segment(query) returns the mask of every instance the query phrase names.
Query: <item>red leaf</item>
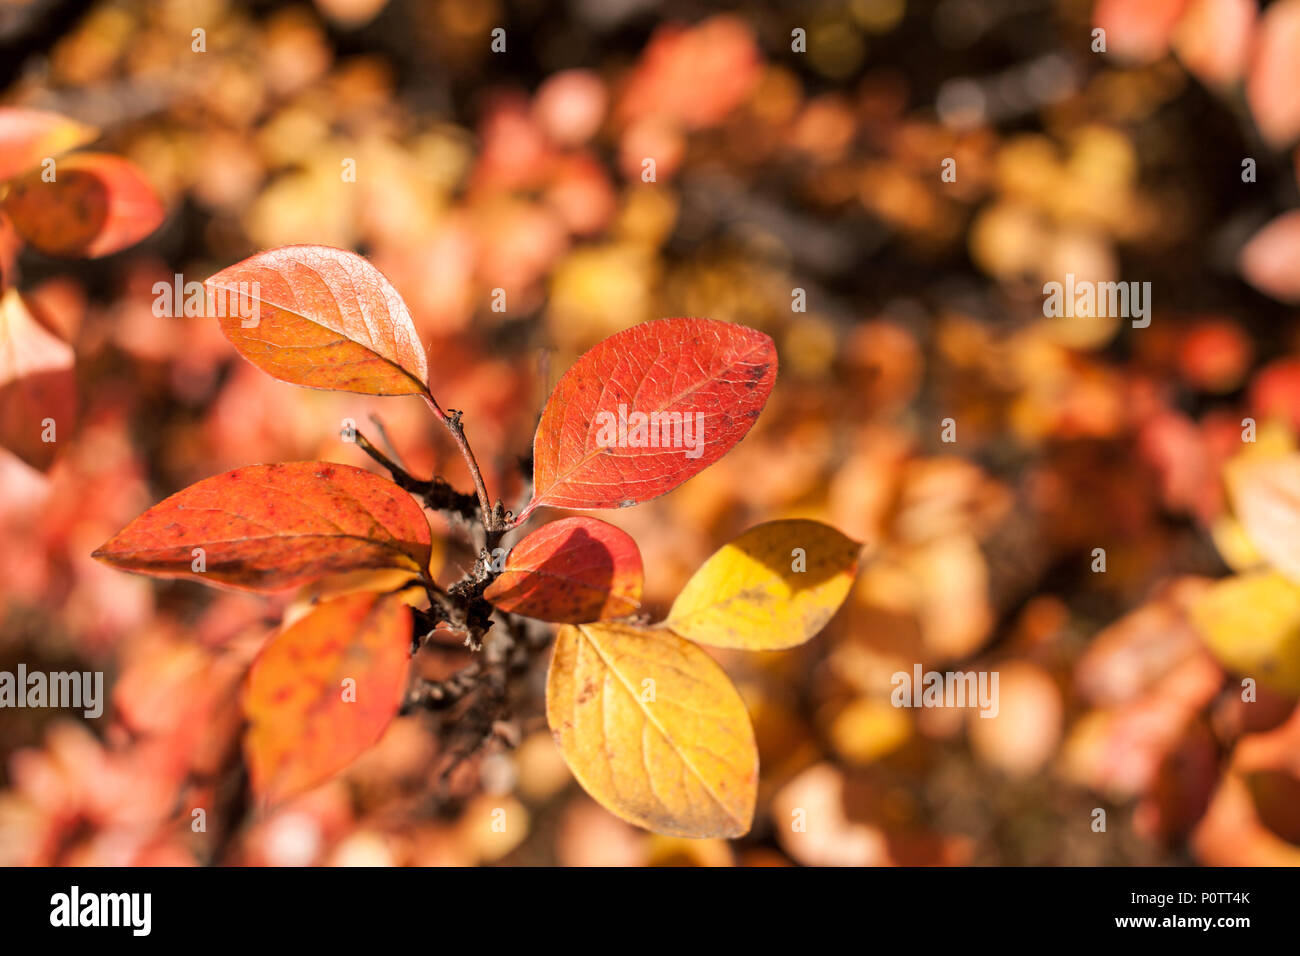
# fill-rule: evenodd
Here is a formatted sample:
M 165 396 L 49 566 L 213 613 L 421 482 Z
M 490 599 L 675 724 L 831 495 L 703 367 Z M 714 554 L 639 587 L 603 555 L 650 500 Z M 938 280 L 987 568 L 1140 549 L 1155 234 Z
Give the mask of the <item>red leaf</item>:
M 37 321 L 18 292 L 11 289 L 0 298 L 0 443 L 32 466 L 43 470 L 50 466 L 59 447 L 58 438 L 71 436 L 76 410 L 73 350 Z M 53 425 L 54 442 L 43 439 L 50 435 L 50 421 Z
M 483 592 L 486 599 L 505 611 L 556 623 L 583 623 L 629 615 L 638 610 L 643 581 L 642 559 L 634 540 L 621 529 L 592 517 L 568 517 L 548 524 L 524 538 L 509 553 L 504 572 Z
M 319 461 L 249 466 L 200 481 L 151 508 L 92 555 L 116 567 L 157 576 L 187 578 L 246 590 L 267 591 L 293 587 L 332 573 L 362 569 L 395 568 L 424 572 L 431 552 L 430 530 L 423 512 L 411 496 L 386 479 L 352 466 Z M 203 549 L 204 570 L 195 570 L 197 548 Z
M 767 335 L 747 327 L 709 319 L 675 318 L 643 323 L 609 337 L 582 356 L 561 379 L 545 407 L 534 441 L 534 498 L 521 515 L 521 519 L 539 505 L 580 509 L 624 507 L 662 495 L 718 460 L 746 434 L 766 403 L 778 371 L 775 345 Z M 638 415 L 650 420 L 643 428 Z
M 1106 32 L 1107 52 L 1129 61 L 1148 62 L 1158 59 L 1168 51 L 1172 33 L 1189 0 L 1098 0 L 1093 12 L 1093 24 Z
M 397 291 L 375 267 L 356 254 L 327 246 L 288 246 L 256 255 L 213 275 L 205 282 L 216 303 L 223 333 L 247 360 L 277 379 L 304 386 L 379 395 L 419 394 L 427 391 L 427 360 L 409 312 Z
M 1226 89 L 1239 81 L 1249 57 L 1257 15 L 1256 0 L 1192 0 L 1175 29 L 1173 43 L 1180 58 L 1190 71 L 1206 84 Z
M 33 246 L 50 255 L 92 258 L 102 257 L 127 248 L 152 233 L 163 221 L 165 208 L 139 169 L 128 160 L 108 154 L 77 154 L 57 162 L 55 181 L 45 182 L 39 169 L 13 181 L 3 206 L 20 235 Z
M 0 292 L 15 285 L 16 279 L 17 258 L 22 246 L 22 241 L 9 219 L 0 210 Z
M 91 141 L 99 135 L 96 129 L 55 113 L 19 108 L 0 108 L 0 180 L 5 180 L 39 166 L 47 158 L 51 158 Z
M 1300 0 L 1281 0 L 1268 7 L 1260 18 L 1246 86 L 1247 99 L 1259 130 L 1273 146 L 1283 146 L 1300 136 L 1300 97 L 1296 94 L 1300 86 Z
M 410 609 L 395 595 L 356 593 L 322 603 L 270 640 L 252 666 L 242 704 L 249 726 L 244 742 L 252 789 L 270 803 L 318 785 L 345 767 L 376 742 L 398 711 L 407 680 L 412 625 Z
M 1273 298 L 1285 302 L 1300 302 L 1300 210 L 1294 210 L 1283 214 L 1272 220 L 1251 237 L 1239 253 L 1238 264 L 1243 277 L 1253 286 Z

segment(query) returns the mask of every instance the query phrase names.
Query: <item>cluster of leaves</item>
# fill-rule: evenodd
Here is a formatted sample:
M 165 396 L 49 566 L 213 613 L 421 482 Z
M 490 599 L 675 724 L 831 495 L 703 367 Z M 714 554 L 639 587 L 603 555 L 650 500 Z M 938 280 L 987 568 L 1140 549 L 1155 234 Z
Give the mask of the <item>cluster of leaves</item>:
M 321 602 L 270 640 L 252 667 L 244 700 L 247 757 L 255 792 L 273 802 L 313 786 L 346 766 L 378 739 L 407 696 L 407 659 L 421 639 L 404 592 L 413 587 L 429 601 L 423 624 L 464 626 L 476 645 L 494 609 L 561 624 L 548 680 L 547 716 L 565 758 L 588 792 L 619 816 L 657 831 L 685 836 L 737 836 L 749 830 L 757 792 L 758 755 L 744 703 L 723 672 L 694 642 L 764 651 L 794 646 L 817 634 L 844 600 L 855 575 L 859 546 L 829 526 L 807 521 L 775 522 L 752 529 L 711 558 L 688 584 L 661 626 L 634 623 L 642 587 L 642 559 L 630 535 L 598 519 L 577 516 L 549 523 L 521 540 L 498 571 L 491 556 L 499 539 L 542 505 L 582 510 L 629 506 L 659 496 L 715 462 L 746 434 L 768 399 L 778 370 L 772 339 L 749 328 L 703 319 L 670 319 L 636 325 L 588 351 L 559 381 L 541 416 L 533 446 L 533 495 L 517 517 L 489 497 L 457 412 L 445 413 L 429 391 L 426 360 L 406 306 L 384 275 L 356 254 L 325 247 L 287 247 L 256 255 L 209 278 L 208 289 L 228 295 L 221 328 L 243 356 L 276 379 L 305 386 L 378 395 L 419 395 L 452 433 L 476 479 L 477 503 L 465 514 L 434 492 L 441 481 L 419 482 L 356 435 L 393 473 L 396 483 L 354 467 L 318 462 L 249 466 L 198 482 L 148 510 L 95 552 L 95 557 L 125 570 L 269 592 L 349 573 L 397 570 L 411 577 L 387 592 L 362 590 Z M 463 580 L 444 589 L 428 577 L 432 537 L 420 503 L 473 518 L 484 534 L 478 565 Z M 697 445 L 689 449 L 647 442 L 628 447 L 600 441 L 601 414 L 629 406 L 694 422 Z
M 0 653 L 8 663 L 104 669 L 113 694 L 103 721 L 76 722 L 57 710 L 9 712 L 1 725 L 0 856 L 7 862 L 513 862 L 758 864 L 1295 862 L 1300 844 L 1291 582 L 1267 527 L 1287 528 L 1287 480 L 1246 481 L 1239 472 L 1281 472 L 1300 426 L 1300 376 L 1294 311 L 1296 182 L 1293 0 L 1150 0 L 1056 6 L 1043 18 L 989 5 L 977 25 L 904 3 L 755 6 L 703 19 L 692 4 L 502 7 L 510 54 L 494 54 L 479 0 L 410 4 L 332 0 L 275 9 L 233 1 L 206 7 L 206 52 L 193 51 L 194 16 L 151 0 L 110 0 L 35 40 L 5 100 L 94 116 L 182 214 L 159 242 L 105 264 L 65 267 L 28 252 L 22 301 L 76 347 L 82 420 L 47 475 L 0 456 Z M 246 463 L 337 458 L 339 420 L 378 411 L 405 460 L 393 483 L 428 501 L 430 580 L 475 563 L 488 535 L 457 460 L 443 461 L 422 402 L 284 388 L 233 354 L 217 323 L 160 316 L 151 308 L 154 283 L 207 275 L 253 251 L 303 242 L 362 250 L 403 292 L 439 394 L 458 396 L 489 486 L 522 511 L 530 468 L 517 469 L 550 375 L 604 338 L 656 315 L 711 315 L 763 330 L 780 345 L 782 385 L 742 444 L 673 494 L 608 517 L 634 536 L 648 570 L 640 600 L 665 612 L 713 548 L 765 517 L 818 519 L 870 544 L 871 558 L 824 638 L 782 654 L 714 650 L 746 702 L 763 767 L 752 833 L 735 842 L 650 836 L 614 817 L 578 791 L 545 725 L 541 659 L 552 632 L 489 601 L 447 599 L 449 617 L 410 664 L 414 683 L 380 743 L 333 780 L 251 817 L 240 803 L 241 688 L 271 629 L 350 587 L 381 594 L 416 577 L 409 567 L 331 576 L 277 595 L 157 585 L 88 559 L 90 550 L 168 491 Z M 1154 320 L 1143 330 L 1108 316 L 1044 319 L 1041 284 L 1065 276 L 1154 281 Z M 1000 714 L 892 707 L 890 675 L 916 666 L 999 672 Z M 605 618 L 633 612 L 633 589 L 577 586 Z M 535 579 L 475 567 L 473 588 L 541 594 Z M 440 772 L 486 733 L 514 748 L 483 747 L 445 782 Z M 1099 805 L 1111 815 L 1106 834 L 1085 826 Z M 956 421 L 956 443 L 938 441 L 942 416 Z M 794 21 L 807 32 L 807 53 L 790 49 Z M 1258 447 L 1242 440 L 1246 416 L 1259 422 Z M 1108 52 L 1090 49 L 1094 27 L 1107 29 Z M 442 473 L 470 493 L 412 476 Z M 657 182 L 642 181 L 646 156 L 657 158 Z M 1256 159 L 1258 182 L 1243 181 L 1243 158 Z
M 142 173 L 131 161 L 106 153 L 67 153 L 98 138 L 98 130 L 52 112 L 0 107 L 0 443 L 33 466 L 47 469 L 56 454 L 58 428 L 67 435 L 75 423 L 74 353 L 16 288 L 16 260 L 24 243 L 52 256 L 92 258 L 107 256 L 137 243 L 156 229 L 163 220 L 164 207 Z

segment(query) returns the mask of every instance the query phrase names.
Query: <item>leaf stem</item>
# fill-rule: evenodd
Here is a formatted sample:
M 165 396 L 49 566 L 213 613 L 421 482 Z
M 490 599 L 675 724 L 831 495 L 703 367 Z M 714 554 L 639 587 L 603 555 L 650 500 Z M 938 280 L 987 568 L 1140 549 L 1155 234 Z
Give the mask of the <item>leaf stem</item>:
M 506 523 L 504 530 L 511 530 L 520 526 L 528 519 L 537 506 L 537 500 L 534 498 L 529 500 L 519 513 Z
M 503 516 L 498 514 L 498 509 L 493 509 L 479 466 L 466 438 L 460 421 L 461 413 L 453 409 L 451 415 L 446 414 L 431 394 L 426 391 L 421 396 L 437 418 L 444 423 L 452 435 L 467 465 L 474 483 L 480 506 L 484 528 L 489 534 L 503 530 Z

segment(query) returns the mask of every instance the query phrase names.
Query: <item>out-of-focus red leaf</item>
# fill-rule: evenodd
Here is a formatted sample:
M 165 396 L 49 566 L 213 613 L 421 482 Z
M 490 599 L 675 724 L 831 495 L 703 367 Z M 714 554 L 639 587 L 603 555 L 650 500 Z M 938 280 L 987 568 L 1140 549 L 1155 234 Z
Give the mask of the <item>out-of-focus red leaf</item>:
M 665 26 L 656 31 L 625 88 L 619 106 L 619 114 L 625 121 L 654 116 L 681 123 L 688 128 L 705 127 L 718 122 L 749 95 L 761 77 L 762 61 L 750 26 L 741 19 L 730 15 L 717 15 L 691 27 Z
M 308 387 L 382 395 L 420 394 L 427 391 L 427 360 L 406 304 L 388 280 L 369 262 L 353 253 L 328 246 L 288 246 L 255 255 L 214 275 L 205 281 L 224 334 L 244 357 L 276 379 Z
M 268 591 L 296 586 L 328 574 L 361 569 L 400 568 L 421 573 L 427 566 L 431 551 L 430 529 L 422 510 L 410 495 L 388 480 L 355 467 L 325 462 L 299 462 L 244 467 L 198 482 L 149 509 L 98 550 L 94 557 L 120 568 L 156 576 L 185 578 L 247 590 Z M 205 570 L 195 569 L 201 548 Z
M 1179 58 L 1200 80 L 1210 86 L 1227 87 L 1240 79 L 1249 53 L 1257 12 L 1257 0 L 1192 0 L 1174 30 L 1173 43 Z
M 1239 253 L 1238 264 L 1243 277 L 1252 285 L 1269 296 L 1284 302 L 1300 302 L 1300 210 L 1295 210 L 1277 217 L 1266 225 L 1249 240 Z M 1296 54 L 1300 57 L 1300 46 Z
M 55 113 L 21 108 L 0 108 L 0 180 L 5 180 L 39 166 L 44 159 L 53 157 L 94 140 L 98 135 L 97 129 Z
M 1267 732 L 1248 735 L 1238 742 L 1209 807 L 1192 838 L 1192 846 L 1201 861 L 1209 865 L 1266 866 L 1300 866 L 1300 848 L 1294 841 L 1300 838 L 1300 804 L 1296 803 L 1298 773 L 1295 758 L 1300 738 L 1300 709 L 1296 709 L 1287 722 Z
M 624 507 L 662 495 L 718 460 L 748 432 L 771 393 L 777 371 L 777 353 L 770 337 L 753 329 L 720 321 L 692 318 L 674 318 L 643 323 L 607 338 L 581 357 L 563 376 L 545 406 L 534 441 L 534 497 L 524 514 L 541 504 L 578 509 Z M 677 417 L 681 427 L 636 429 L 634 414 Z
M 554 74 L 542 83 L 532 104 L 533 115 L 538 124 L 554 142 L 567 146 L 578 145 L 590 139 L 598 130 L 606 109 L 607 95 L 604 83 L 597 73 L 587 70 L 572 69 Z
M 1273 417 L 1279 417 L 1288 422 L 1293 430 L 1300 431 L 1300 359 L 1287 358 L 1274 361 L 1266 365 L 1255 375 L 1250 387 L 1249 402 L 1251 412 L 1262 422 Z
M 1260 19 L 1246 89 L 1247 99 L 1261 133 L 1275 146 L 1284 146 L 1300 135 L 1300 97 L 1296 94 L 1300 86 L 1300 0 L 1281 0 L 1268 6 Z
M 642 559 L 634 540 L 619 528 L 591 517 L 571 517 L 549 523 L 521 540 L 509 553 L 504 571 L 484 593 L 484 597 L 502 610 L 556 623 L 582 623 L 630 615 L 638 609 L 643 583 Z
M 1178 742 L 1161 760 L 1148 793 L 1139 804 L 1134 815 L 1134 827 L 1140 834 L 1168 841 L 1181 839 L 1193 829 L 1209 805 L 1218 777 L 1218 751 L 1212 735 L 1203 720 L 1193 720 Z
M 1184 577 L 1169 583 L 1145 604 L 1129 613 L 1097 634 L 1075 665 L 1075 683 L 1082 695 L 1093 704 L 1114 706 L 1135 701 L 1152 685 L 1196 652 L 1201 639 L 1187 616 L 1189 609 L 1208 583 L 1202 578 Z
M 1259 819 L 1269 830 L 1289 843 L 1300 846 L 1300 811 L 1300 778 L 1292 772 L 1277 770 L 1260 770 L 1245 775 L 1245 779 L 1252 796 Z
M 1106 52 L 1130 60 L 1144 62 L 1157 59 L 1168 51 L 1172 34 L 1187 5 L 1187 0 L 1099 0 L 1094 9 L 1093 25 L 1106 31 Z
M 126 159 L 110 154 L 77 154 L 57 162 L 55 181 L 45 182 L 39 169 L 13 181 L 3 206 L 20 235 L 33 246 L 46 253 L 59 256 L 97 258 L 120 251 L 142 240 L 160 226 L 166 213 L 163 204 L 138 167 Z
M 323 603 L 270 640 L 251 669 L 242 704 L 250 725 L 244 741 L 252 787 L 260 797 L 271 803 L 319 784 L 351 763 L 358 755 L 374 744 L 397 713 L 407 679 L 412 613 L 398 596 L 357 593 Z
M 32 466 L 44 470 L 53 462 L 61 440 L 66 441 L 71 436 L 76 410 L 73 350 L 41 325 L 34 317 L 19 293 L 11 289 L 0 298 L 0 443 Z M 51 433 L 55 441 L 44 441 Z
M 0 211 L 0 292 L 14 285 L 16 281 L 16 269 L 17 257 L 22 245 L 22 241 L 9 218 Z
M 1214 393 L 1226 393 L 1239 387 L 1253 356 L 1253 343 L 1237 323 L 1225 319 L 1206 319 L 1197 323 L 1180 335 L 1177 359 L 1180 375 L 1193 386 Z

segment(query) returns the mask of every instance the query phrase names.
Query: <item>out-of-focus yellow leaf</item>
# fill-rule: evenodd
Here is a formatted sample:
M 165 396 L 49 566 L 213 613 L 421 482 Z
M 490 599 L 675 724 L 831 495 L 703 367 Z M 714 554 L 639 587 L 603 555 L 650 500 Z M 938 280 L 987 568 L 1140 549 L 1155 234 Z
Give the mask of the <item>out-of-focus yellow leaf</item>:
M 820 631 L 844 601 L 855 577 L 861 545 L 826 524 L 802 519 L 773 521 L 752 528 L 713 554 L 688 582 L 676 600 L 665 623 L 679 635 L 701 643 L 752 650 L 784 649 L 803 643 Z
M 1264 563 L 1264 558 L 1257 548 L 1242 524 L 1237 518 L 1225 513 L 1217 518 L 1209 528 L 1211 537 L 1220 556 L 1229 567 L 1236 571 L 1243 571 L 1255 568 Z
M 911 737 L 911 721 L 905 712 L 886 701 L 864 697 L 854 701 L 837 714 L 828 727 L 828 736 L 835 750 L 851 763 L 865 765 L 880 759 L 901 747 Z
M 701 649 L 666 629 L 605 623 L 561 627 L 548 674 L 547 720 L 569 767 L 587 792 L 616 816 L 656 832 L 684 837 L 737 837 L 750 829 L 757 793 L 758 757 L 752 725 L 740 696 L 722 669 Z
M 1192 619 L 1208 646 L 1225 666 L 1244 677 L 1254 677 L 1261 683 L 1291 693 L 1300 693 L 1300 587 L 1279 573 L 1264 571 L 1230 577 L 1211 587 L 1192 607 Z
M 1254 546 L 1275 568 L 1294 581 L 1300 581 L 1300 453 L 1279 458 L 1247 461 L 1229 472 L 1228 487 L 1234 510 Z

